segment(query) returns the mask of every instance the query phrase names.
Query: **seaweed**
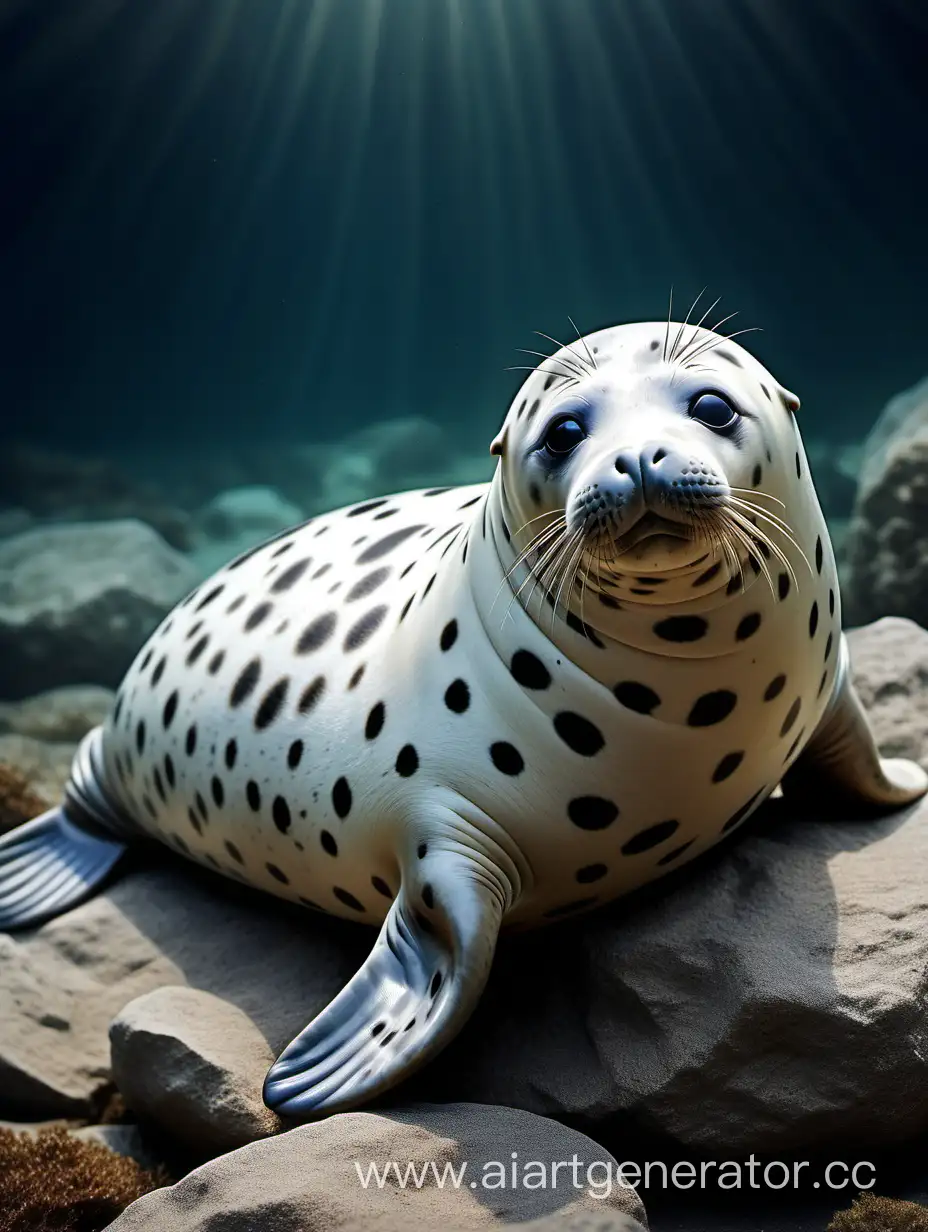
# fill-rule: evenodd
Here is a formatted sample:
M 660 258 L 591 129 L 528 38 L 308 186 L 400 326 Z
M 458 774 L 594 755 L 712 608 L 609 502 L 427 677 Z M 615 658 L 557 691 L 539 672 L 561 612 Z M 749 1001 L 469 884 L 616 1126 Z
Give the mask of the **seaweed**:
M 46 811 L 48 804 L 32 790 L 29 779 L 18 769 L 5 763 L 0 763 L 0 834 Z
M 928 1232 L 928 1208 L 912 1202 L 881 1197 L 870 1194 L 862 1194 L 849 1209 L 836 1214 L 828 1226 L 827 1232 Z
M 98 1232 L 108 1226 L 128 1205 L 145 1194 L 169 1182 L 164 1172 L 146 1172 L 134 1160 L 118 1155 L 100 1144 L 75 1138 L 62 1128 L 54 1127 L 31 1134 L 0 1128 L 0 1232 Z

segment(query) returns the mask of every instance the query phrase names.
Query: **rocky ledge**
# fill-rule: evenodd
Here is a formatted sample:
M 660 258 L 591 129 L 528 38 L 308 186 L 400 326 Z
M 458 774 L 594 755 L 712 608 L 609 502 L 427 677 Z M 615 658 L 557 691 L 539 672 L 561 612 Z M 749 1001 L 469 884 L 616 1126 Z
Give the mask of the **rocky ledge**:
M 599 1136 L 644 1126 L 692 1147 L 728 1153 L 796 1150 L 852 1139 L 890 1143 L 928 1129 L 925 1004 L 928 957 L 928 803 L 870 822 L 812 817 L 773 800 L 758 819 L 724 848 L 640 898 L 576 922 L 502 940 L 490 985 L 476 1014 L 452 1048 L 394 1094 L 387 1107 L 419 1099 L 505 1105 L 582 1124 Z M 270 1058 L 345 984 L 373 942 L 373 931 L 288 908 L 159 851 L 146 853 L 108 891 L 32 933 L 0 938 L 0 1118 L 87 1116 L 114 1075 L 131 1108 L 206 1155 L 260 1140 L 278 1128 L 260 1101 L 261 1083 Z M 887 619 L 850 635 L 855 676 L 885 753 L 928 761 L 928 633 L 904 620 Z

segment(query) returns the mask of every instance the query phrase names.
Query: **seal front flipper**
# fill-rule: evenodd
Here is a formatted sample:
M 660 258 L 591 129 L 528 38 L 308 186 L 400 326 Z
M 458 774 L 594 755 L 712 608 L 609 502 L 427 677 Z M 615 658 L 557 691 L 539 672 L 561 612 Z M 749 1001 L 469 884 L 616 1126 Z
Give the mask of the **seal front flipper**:
M 884 759 L 880 757 L 864 710 L 850 677 L 846 640 L 842 635 L 840 668 L 832 700 L 803 752 L 783 780 L 784 795 L 833 805 L 835 799 L 868 812 L 904 806 L 922 797 L 928 790 L 928 775 L 917 763 L 904 759 Z
M 104 794 L 98 772 L 100 729 L 96 729 L 85 738 L 75 756 L 63 804 L 18 827 L 0 838 L 0 931 L 34 926 L 64 911 L 81 901 L 107 877 L 127 848 L 118 836 L 128 825 Z
M 489 974 L 501 920 L 510 898 L 503 874 L 467 852 L 429 849 L 427 857 L 420 859 L 393 904 L 369 958 L 341 993 L 292 1041 L 269 1071 L 264 1084 L 264 1100 L 273 1111 L 290 1118 L 305 1119 L 358 1106 L 405 1078 L 450 1042 L 475 1008 Z

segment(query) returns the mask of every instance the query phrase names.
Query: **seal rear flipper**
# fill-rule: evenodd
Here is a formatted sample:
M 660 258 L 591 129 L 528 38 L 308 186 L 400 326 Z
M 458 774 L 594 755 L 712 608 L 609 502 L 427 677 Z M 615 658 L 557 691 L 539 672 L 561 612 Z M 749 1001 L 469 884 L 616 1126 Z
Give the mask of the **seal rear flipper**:
M 904 759 L 884 759 L 880 756 L 863 707 L 850 677 L 846 641 L 842 635 L 838 675 L 832 700 L 807 745 L 783 780 L 784 795 L 806 802 L 820 803 L 826 807 L 844 804 L 868 814 L 912 803 L 928 793 L 928 775 L 917 763 Z
M 429 870 L 429 881 L 418 885 L 414 896 L 423 908 L 414 907 L 405 887 L 394 902 L 368 960 L 339 995 L 291 1042 L 268 1072 L 264 1086 L 265 1104 L 282 1116 L 303 1120 L 356 1107 L 403 1080 L 449 1043 L 476 1007 L 489 973 L 506 899 L 497 877 L 465 857 L 441 851 Z
M 103 881 L 126 850 L 125 845 L 116 839 L 96 834 L 71 819 L 63 807 L 52 810 L 0 837 L 0 931 L 34 926 L 74 906 Z

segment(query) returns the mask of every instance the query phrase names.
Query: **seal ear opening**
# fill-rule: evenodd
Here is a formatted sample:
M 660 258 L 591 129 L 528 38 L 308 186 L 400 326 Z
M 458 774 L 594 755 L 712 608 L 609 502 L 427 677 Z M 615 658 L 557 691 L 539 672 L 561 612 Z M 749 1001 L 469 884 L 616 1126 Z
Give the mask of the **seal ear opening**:
M 785 408 L 791 413 L 795 414 L 799 409 L 801 404 L 798 396 L 787 389 L 783 387 L 779 387 L 779 396 Z
M 502 457 L 504 452 L 506 437 L 505 431 L 501 431 L 492 442 L 489 449 L 490 455 Z

